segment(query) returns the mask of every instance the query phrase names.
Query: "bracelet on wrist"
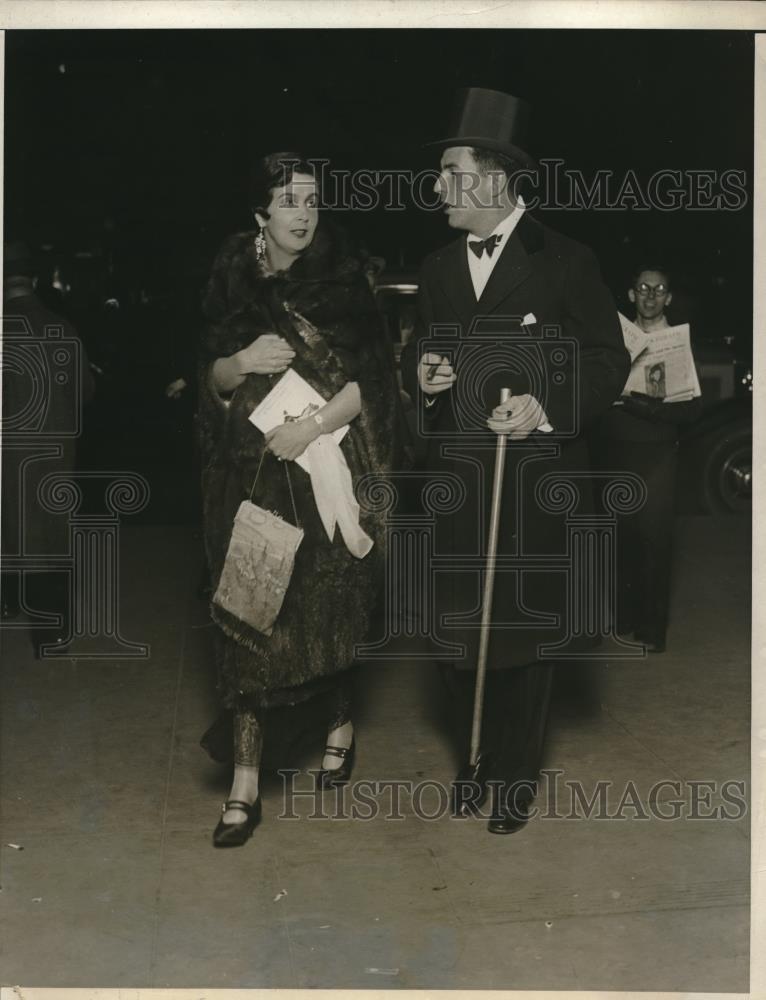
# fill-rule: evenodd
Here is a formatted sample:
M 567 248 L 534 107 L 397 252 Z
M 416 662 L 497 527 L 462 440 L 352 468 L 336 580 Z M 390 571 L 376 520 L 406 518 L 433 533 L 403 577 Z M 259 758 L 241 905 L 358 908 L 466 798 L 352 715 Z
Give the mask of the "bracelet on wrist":
M 314 439 L 316 439 L 324 433 L 323 421 L 321 418 L 317 420 L 315 415 L 311 415 L 303 418 L 298 421 L 298 423 L 303 425 L 314 431 Z

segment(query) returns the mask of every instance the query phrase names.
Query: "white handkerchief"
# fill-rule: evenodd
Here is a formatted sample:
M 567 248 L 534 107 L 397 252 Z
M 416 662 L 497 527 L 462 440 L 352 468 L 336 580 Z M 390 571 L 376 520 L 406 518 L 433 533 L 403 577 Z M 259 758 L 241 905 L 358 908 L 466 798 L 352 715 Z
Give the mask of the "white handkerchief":
M 360 559 L 367 555 L 373 546 L 373 542 L 359 525 L 359 507 L 354 497 L 351 474 L 342 451 L 331 435 L 322 435 L 308 446 L 303 456 L 307 462 L 317 509 L 328 537 L 332 542 L 337 524 L 340 529 L 343 539 L 351 554 Z

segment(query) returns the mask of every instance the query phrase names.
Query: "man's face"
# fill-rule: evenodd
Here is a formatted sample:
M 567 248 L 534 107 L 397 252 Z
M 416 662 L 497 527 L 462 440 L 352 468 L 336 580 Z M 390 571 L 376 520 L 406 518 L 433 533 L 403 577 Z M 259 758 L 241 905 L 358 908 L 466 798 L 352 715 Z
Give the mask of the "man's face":
M 641 272 L 633 287 L 628 292 L 630 301 L 635 304 L 638 316 L 645 320 L 657 319 L 662 315 L 666 307 L 672 300 L 672 294 L 669 290 L 668 276 L 658 271 L 648 270 Z
M 497 181 L 482 173 L 475 161 L 470 147 L 449 147 L 442 155 L 440 165 L 440 174 L 434 189 L 445 205 L 445 210 L 450 226 L 457 229 L 481 233 L 483 215 L 489 210 L 497 208 Z

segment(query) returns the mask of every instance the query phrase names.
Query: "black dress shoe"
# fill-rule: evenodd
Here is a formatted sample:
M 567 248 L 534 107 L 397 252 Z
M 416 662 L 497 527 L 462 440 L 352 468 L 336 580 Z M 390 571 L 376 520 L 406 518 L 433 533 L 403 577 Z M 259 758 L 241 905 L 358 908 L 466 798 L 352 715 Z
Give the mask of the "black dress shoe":
M 220 848 L 242 846 L 249 838 L 261 819 L 261 802 L 260 797 L 253 804 L 249 804 L 243 801 L 231 800 L 225 802 L 222 808 L 223 813 L 231 809 L 238 809 L 246 813 L 246 820 L 236 823 L 225 823 L 222 818 L 217 825 L 213 835 L 213 845 Z
M 529 802 L 520 802 L 511 807 L 503 806 L 496 806 L 487 828 L 490 833 L 499 834 L 511 834 L 520 830 L 525 826 L 528 820 Z
M 468 764 L 458 774 L 452 784 L 451 805 L 452 815 L 457 818 L 464 818 L 477 813 L 486 798 L 490 759 L 489 755 L 480 753 L 475 765 Z
M 355 756 L 355 740 L 352 739 L 351 747 L 347 748 L 327 745 L 324 754 L 341 758 L 342 762 L 338 768 L 332 769 L 321 769 L 318 773 L 318 783 L 321 788 L 325 789 L 346 783 L 350 778 L 353 768 Z

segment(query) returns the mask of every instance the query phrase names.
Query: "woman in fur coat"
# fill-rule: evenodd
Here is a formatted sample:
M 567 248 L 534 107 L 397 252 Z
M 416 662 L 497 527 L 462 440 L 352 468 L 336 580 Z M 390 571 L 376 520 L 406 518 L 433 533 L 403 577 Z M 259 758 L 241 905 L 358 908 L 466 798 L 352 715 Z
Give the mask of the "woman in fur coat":
M 351 553 L 338 527 L 331 542 L 317 510 L 310 477 L 295 461 L 317 437 L 349 424 L 341 449 L 355 486 L 364 475 L 385 476 L 392 466 L 396 385 L 391 348 L 384 336 L 362 262 L 342 233 L 319 215 L 317 182 L 311 164 L 294 153 L 267 156 L 256 169 L 251 200 L 259 230 L 235 235 L 226 240 L 214 263 L 204 305 L 209 326 L 203 341 L 200 377 L 200 418 L 206 548 L 214 591 L 220 577 L 238 507 L 246 498 L 294 524 L 296 512 L 304 533 L 285 598 L 271 635 L 263 635 L 213 602 L 220 690 L 224 707 L 234 710 L 234 781 L 213 839 L 216 847 L 244 844 L 261 816 L 258 786 L 265 709 L 296 704 L 319 695 L 329 707 L 327 744 L 320 777 L 323 787 L 349 778 L 354 748 L 348 676 L 357 643 L 364 641 L 382 577 L 385 539 L 384 515 L 360 501 L 359 526 L 374 544 L 366 555 Z M 263 435 L 248 418 L 289 367 L 308 382 L 328 402 L 317 414 L 286 423 Z

